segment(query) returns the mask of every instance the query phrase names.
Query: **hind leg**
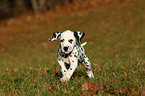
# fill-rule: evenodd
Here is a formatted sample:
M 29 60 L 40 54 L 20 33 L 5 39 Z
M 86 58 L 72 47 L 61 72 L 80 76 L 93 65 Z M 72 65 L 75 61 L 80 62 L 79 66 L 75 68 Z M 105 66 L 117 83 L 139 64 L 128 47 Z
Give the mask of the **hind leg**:
M 84 55 L 84 61 L 81 63 L 86 67 L 86 71 L 89 78 L 94 78 L 93 71 L 92 73 L 91 65 L 90 61 L 86 55 Z

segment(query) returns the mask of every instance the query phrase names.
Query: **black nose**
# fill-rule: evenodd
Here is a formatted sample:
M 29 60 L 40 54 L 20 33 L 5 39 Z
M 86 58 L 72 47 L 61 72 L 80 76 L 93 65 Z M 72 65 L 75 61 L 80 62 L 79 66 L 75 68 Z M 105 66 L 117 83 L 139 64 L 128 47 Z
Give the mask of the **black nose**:
M 64 51 L 67 51 L 68 49 L 68 47 L 64 47 Z

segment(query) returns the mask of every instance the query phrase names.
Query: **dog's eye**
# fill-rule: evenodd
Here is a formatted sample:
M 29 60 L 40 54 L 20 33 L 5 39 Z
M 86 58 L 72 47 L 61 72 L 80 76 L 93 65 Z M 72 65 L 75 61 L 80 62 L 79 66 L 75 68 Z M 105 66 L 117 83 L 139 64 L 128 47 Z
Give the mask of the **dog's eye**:
M 63 39 L 61 40 L 59 41 L 62 42 L 65 40 Z
M 71 39 L 69 41 L 71 44 L 73 40 Z

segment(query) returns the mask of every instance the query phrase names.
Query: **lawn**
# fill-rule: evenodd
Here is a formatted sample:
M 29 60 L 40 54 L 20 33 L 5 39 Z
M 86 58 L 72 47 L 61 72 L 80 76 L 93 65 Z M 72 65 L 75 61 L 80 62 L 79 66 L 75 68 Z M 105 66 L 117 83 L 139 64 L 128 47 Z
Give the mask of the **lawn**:
M 0 68 L 1 66 L 0 75 L 0 95 L 13 96 L 31 96 L 35 95 L 42 96 L 48 96 L 52 95 L 57 96 L 65 95 L 78 96 L 89 96 L 96 95 L 100 96 L 117 95 L 135 95 L 140 96 L 145 95 L 145 5 L 144 7 L 145 1 L 141 0 L 140 1 L 124 3 L 122 4 L 113 4 L 100 6 L 93 8 L 77 10 L 70 12 L 55 12 L 51 11 L 44 14 L 34 15 L 27 15 L 15 18 L 12 18 L 0 24 Z M 82 42 L 89 42 L 84 47 L 87 55 L 91 61 L 94 74 L 95 78 L 91 79 L 88 78 L 83 65 L 79 64 L 79 66 L 73 75 L 73 76 L 69 82 L 60 82 L 61 75 L 59 63 L 58 65 L 57 60 L 57 52 L 59 44 L 59 40 L 51 42 L 47 39 L 52 37 L 53 32 L 68 30 L 66 29 L 85 32 L 85 36 L 82 40 Z

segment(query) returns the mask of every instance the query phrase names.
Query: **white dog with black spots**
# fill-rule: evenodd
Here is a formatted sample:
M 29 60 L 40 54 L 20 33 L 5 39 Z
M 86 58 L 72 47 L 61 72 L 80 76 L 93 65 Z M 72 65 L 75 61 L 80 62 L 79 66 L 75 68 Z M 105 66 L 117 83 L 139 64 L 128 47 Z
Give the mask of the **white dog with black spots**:
M 86 68 L 86 72 L 87 72 L 89 78 L 94 78 L 93 71 L 92 73 L 91 65 L 90 61 L 86 55 L 83 47 L 87 42 L 86 42 L 82 44 L 81 45 L 81 40 L 84 36 L 85 34 L 84 32 L 74 31 L 67 30 L 63 32 L 55 32 L 53 33 L 53 37 L 50 39 L 48 40 L 53 41 L 57 40 L 57 38 L 60 38 L 60 46 L 58 50 L 58 63 L 59 63 L 61 67 L 61 71 L 63 75 L 64 76 L 60 79 L 63 83 L 65 81 L 69 81 L 74 72 L 78 65 L 78 63 L 82 63 Z M 66 65 L 69 65 L 69 68 L 66 67 Z

